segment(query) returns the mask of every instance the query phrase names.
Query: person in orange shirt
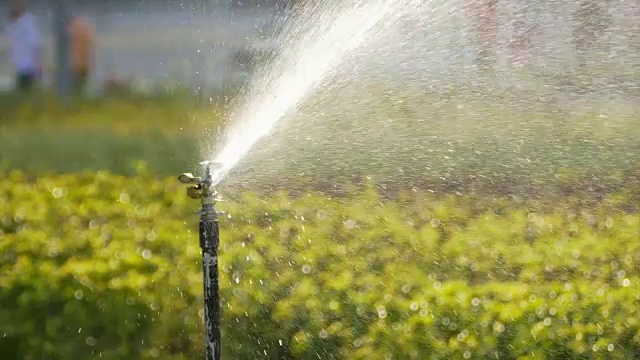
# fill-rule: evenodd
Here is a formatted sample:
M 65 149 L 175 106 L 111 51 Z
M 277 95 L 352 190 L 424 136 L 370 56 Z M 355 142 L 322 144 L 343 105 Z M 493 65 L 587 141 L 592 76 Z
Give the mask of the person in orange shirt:
M 74 15 L 71 19 L 69 29 L 71 52 L 71 67 L 73 79 L 74 89 L 79 92 L 83 91 L 86 85 L 93 64 L 94 42 L 94 31 L 92 26 L 89 22 L 82 18 Z

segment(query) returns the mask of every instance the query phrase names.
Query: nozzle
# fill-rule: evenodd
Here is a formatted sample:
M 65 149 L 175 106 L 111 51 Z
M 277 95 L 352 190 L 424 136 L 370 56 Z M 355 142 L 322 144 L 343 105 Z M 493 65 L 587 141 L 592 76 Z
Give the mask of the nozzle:
M 200 182 L 200 178 L 199 177 L 195 177 L 192 173 L 184 173 L 178 176 L 179 183 L 180 182 L 183 184 L 196 184 Z
M 217 163 L 209 161 L 204 161 L 200 163 L 202 170 L 202 174 L 199 178 L 190 173 L 184 173 L 178 176 L 178 181 L 184 184 L 191 185 L 187 189 L 187 193 L 189 197 L 196 199 L 214 196 L 217 192 L 211 189 L 212 185 L 212 178 L 211 173 L 212 167 L 219 168 L 221 165 Z

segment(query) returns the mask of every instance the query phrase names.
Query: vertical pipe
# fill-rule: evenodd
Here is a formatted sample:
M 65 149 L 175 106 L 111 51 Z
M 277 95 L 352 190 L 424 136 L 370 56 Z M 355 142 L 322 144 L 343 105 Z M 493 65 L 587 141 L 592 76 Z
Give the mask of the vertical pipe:
M 203 285 L 205 338 L 205 360 L 219 360 L 221 356 L 220 309 L 219 292 L 218 251 L 220 241 L 219 232 L 218 213 L 215 208 L 215 202 L 219 200 L 217 193 L 212 187 L 212 182 L 210 162 L 206 161 L 201 163 L 203 173 L 201 177 L 195 177 L 189 173 L 182 174 L 177 178 L 181 183 L 192 185 L 187 190 L 187 195 L 194 199 L 201 199 L 199 230 L 199 239 L 202 252 Z
M 202 208 L 199 229 L 200 245 L 202 250 L 203 264 L 204 300 L 205 342 L 205 352 L 207 360 L 219 360 L 221 351 L 220 316 L 218 268 L 219 226 L 217 217 L 217 213 L 214 207 L 214 196 L 207 192 L 202 199 Z
M 70 57 L 70 37 L 69 33 L 70 13 L 67 0 L 52 0 L 54 9 L 54 19 L 55 49 L 56 58 L 55 85 L 57 95 L 61 98 L 67 98 L 70 92 L 71 80 Z

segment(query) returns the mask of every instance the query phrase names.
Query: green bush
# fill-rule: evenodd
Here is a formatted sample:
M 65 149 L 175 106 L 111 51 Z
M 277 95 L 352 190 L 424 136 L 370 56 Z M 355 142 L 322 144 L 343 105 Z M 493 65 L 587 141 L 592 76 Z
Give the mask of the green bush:
M 631 359 L 640 355 L 640 216 L 633 196 L 638 188 L 623 189 L 595 200 L 582 196 L 530 200 L 472 195 L 448 195 L 417 191 L 399 192 L 393 199 L 381 197 L 372 187 L 340 197 L 317 194 L 293 196 L 275 192 L 267 197 L 246 193 L 220 206 L 229 214 L 222 221 L 221 276 L 224 358 L 336 358 L 347 359 L 410 358 L 591 359 Z M 140 358 L 193 359 L 202 355 L 200 251 L 195 230 L 197 202 L 188 199 L 175 179 L 161 179 L 144 172 L 134 179 L 100 172 L 41 177 L 33 181 L 16 172 L 0 178 L 0 357 L 4 359 L 133 359 Z

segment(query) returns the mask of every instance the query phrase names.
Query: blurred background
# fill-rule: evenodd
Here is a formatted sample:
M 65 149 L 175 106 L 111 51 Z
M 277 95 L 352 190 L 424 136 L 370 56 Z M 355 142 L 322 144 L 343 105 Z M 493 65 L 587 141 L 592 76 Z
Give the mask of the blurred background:
M 286 16 L 288 2 L 281 0 L 217 0 L 147 1 L 131 0 L 107 1 L 67 0 L 63 2 L 33 0 L 28 2 L 30 11 L 36 16 L 44 42 L 44 65 L 42 80 L 44 87 L 52 86 L 56 66 L 55 49 L 56 45 L 54 24 L 56 4 L 64 3 L 71 14 L 79 15 L 95 29 L 94 63 L 90 74 L 88 91 L 94 95 L 102 93 L 107 82 L 114 79 L 126 79 L 131 87 L 139 92 L 180 87 L 219 95 L 236 88 L 247 80 L 258 59 L 263 59 L 277 49 L 271 41 L 276 21 Z M 528 6 L 528 21 L 535 23 L 533 48 L 536 52 L 538 65 L 557 76 L 575 68 L 576 54 L 573 34 L 582 26 L 586 35 L 591 31 L 599 32 L 590 46 L 588 57 L 616 79 L 606 79 L 601 76 L 603 82 L 620 82 L 622 76 L 630 80 L 636 77 L 639 60 L 638 49 L 639 5 L 634 1 L 532 1 Z M 452 57 L 462 58 L 469 62 L 473 61 L 478 50 L 473 36 L 463 24 L 470 20 L 464 10 L 449 13 L 449 21 L 454 26 L 458 25 L 461 48 L 448 49 Z M 14 78 L 12 66 L 9 60 L 9 37 L 4 31 L 0 38 L 0 90 L 11 90 Z M 499 27 L 497 43 L 505 43 L 511 35 L 516 6 L 501 1 L 498 5 Z M 3 0 L 0 4 L 0 28 L 7 29 L 11 1 Z M 597 4 L 600 10 L 586 10 L 588 19 L 580 19 L 580 2 Z M 497 63 L 510 61 L 502 56 Z
M 154 88 L 187 87 L 220 94 L 226 87 L 236 87 L 246 80 L 251 67 L 251 60 L 258 54 L 268 50 L 276 15 L 285 4 L 272 1 L 204 1 L 200 0 L 176 1 L 92 1 L 66 0 L 70 12 L 84 18 L 95 30 L 95 58 L 89 89 L 93 95 L 103 92 L 105 82 L 115 77 L 127 79 L 136 91 L 147 92 Z M 59 2 L 42 0 L 28 1 L 30 12 L 36 16 L 44 39 L 45 55 L 45 67 L 42 79 L 45 87 L 52 85 L 55 69 L 55 8 Z M 12 64 L 8 61 L 9 49 L 9 37 L 4 31 L 0 39 L 0 89 L 7 91 L 13 87 L 14 78 Z M 5 30 L 9 21 L 10 1 L 1 1 L 0 6 L 0 27 Z

